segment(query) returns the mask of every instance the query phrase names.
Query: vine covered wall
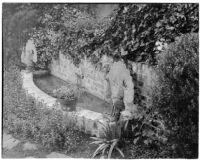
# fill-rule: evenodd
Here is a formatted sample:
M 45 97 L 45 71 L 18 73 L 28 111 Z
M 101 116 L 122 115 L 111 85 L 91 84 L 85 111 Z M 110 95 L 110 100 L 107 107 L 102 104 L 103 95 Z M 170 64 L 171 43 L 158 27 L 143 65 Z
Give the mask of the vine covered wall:
M 45 67 L 44 62 L 47 64 L 51 62 L 52 57 L 58 57 L 60 51 L 62 51 L 64 55 L 72 60 L 75 65 L 78 65 L 85 56 L 94 64 L 98 63 L 103 55 L 108 55 L 112 56 L 119 55 L 126 61 L 130 60 L 136 62 L 143 62 L 147 64 L 156 65 L 157 63 L 157 55 L 159 55 L 160 51 L 158 47 L 158 42 L 161 44 L 174 42 L 177 37 L 187 33 L 200 31 L 198 23 L 199 18 L 198 11 L 198 4 L 192 3 L 194 4 L 119 4 L 118 7 L 113 10 L 110 15 L 100 20 L 97 19 L 92 15 L 82 11 L 68 4 L 57 4 L 53 5 L 45 12 L 41 15 L 41 22 L 45 27 L 36 29 L 33 35 L 36 41 L 39 57 L 43 58 L 40 67 Z

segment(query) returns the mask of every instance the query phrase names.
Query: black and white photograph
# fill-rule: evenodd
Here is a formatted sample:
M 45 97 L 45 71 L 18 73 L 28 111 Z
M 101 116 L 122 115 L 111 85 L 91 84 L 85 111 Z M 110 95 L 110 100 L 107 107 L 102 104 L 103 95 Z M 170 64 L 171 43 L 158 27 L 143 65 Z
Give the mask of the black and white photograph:
M 199 159 L 199 3 L 190 1 L 182 3 L 164 2 L 145 2 L 141 1 L 135 2 L 118 1 L 114 2 L 89 1 L 83 2 L 69 1 L 55 2 L 41 1 L 9 2 L 3 1 L 1 5 L 2 59 L 2 99 L 1 158 L 18 159 L 58 158 L 73 159 Z

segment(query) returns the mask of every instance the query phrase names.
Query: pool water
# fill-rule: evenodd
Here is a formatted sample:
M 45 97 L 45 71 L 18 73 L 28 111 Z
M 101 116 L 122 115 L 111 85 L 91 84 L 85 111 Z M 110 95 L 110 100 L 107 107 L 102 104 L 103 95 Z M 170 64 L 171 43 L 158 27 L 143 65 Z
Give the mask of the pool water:
M 72 110 L 76 110 L 76 107 L 79 107 L 93 111 L 101 113 L 111 113 L 112 106 L 108 103 L 101 99 L 95 96 L 88 92 L 84 92 L 76 102 L 75 108 L 71 107 Z M 60 88 L 60 87 L 69 85 L 69 82 L 67 82 L 56 77 L 52 75 L 49 74 L 47 75 L 34 76 L 33 80 L 36 85 L 39 88 L 46 93 L 52 96 L 53 96 L 53 90 Z M 62 106 L 64 106 L 63 103 Z

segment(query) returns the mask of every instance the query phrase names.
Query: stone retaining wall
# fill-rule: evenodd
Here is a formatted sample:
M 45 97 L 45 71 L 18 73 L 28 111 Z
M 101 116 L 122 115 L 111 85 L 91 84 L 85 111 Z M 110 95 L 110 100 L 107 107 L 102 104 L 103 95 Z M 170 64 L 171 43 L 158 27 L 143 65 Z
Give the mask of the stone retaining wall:
M 53 60 L 52 64 L 51 65 L 51 74 L 60 78 L 66 81 L 69 81 L 73 83 L 79 83 L 78 81 L 77 74 L 80 74 L 82 69 L 84 68 L 84 77 L 81 81 L 82 85 L 91 93 L 96 96 L 104 100 L 105 100 L 105 97 L 106 83 L 104 79 L 104 73 L 97 70 L 95 68 L 92 64 L 87 61 L 84 61 L 80 68 L 76 67 L 70 60 L 66 59 L 64 55 L 62 54 L 60 54 L 58 60 Z

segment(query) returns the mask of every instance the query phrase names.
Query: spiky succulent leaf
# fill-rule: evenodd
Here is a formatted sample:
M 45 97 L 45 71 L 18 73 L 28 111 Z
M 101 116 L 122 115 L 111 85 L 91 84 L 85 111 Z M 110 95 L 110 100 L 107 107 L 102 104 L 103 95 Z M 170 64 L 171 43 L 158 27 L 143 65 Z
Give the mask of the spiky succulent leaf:
M 125 157 L 122 151 L 117 147 L 114 148 L 120 153 L 123 158 Z
M 117 142 L 113 142 L 109 150 L 108 157 L 109 158 L 111 158 L 112 153 L 114 148 L 118 142 L 116 141 Z

